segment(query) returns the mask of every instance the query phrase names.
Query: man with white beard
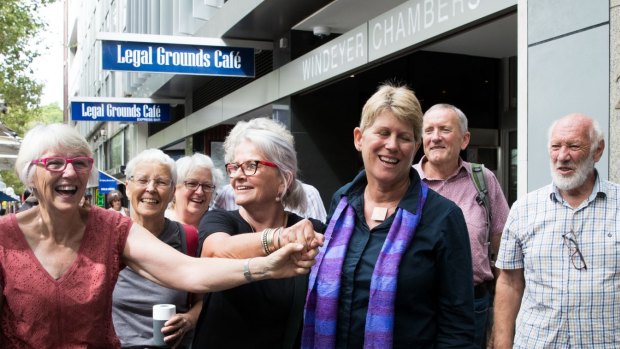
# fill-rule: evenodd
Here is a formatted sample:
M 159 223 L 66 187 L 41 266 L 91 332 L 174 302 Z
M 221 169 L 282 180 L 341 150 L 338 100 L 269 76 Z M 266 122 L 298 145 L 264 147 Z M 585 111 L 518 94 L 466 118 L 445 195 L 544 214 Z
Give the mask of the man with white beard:
M 496 348 L 620 348 L 620 252 L 620 186 L 600 178 L 594 166 L 601 158 L 605 144 L 603 135 L 597 123 L 589 117 L 581 114 L 570 114 L 554 122 L 549 131 L 549 149 L 552 183 L 521 198 L 512 207 L 504 230 L 496 265 L 501 271 L 496 287 L 494 336 Z

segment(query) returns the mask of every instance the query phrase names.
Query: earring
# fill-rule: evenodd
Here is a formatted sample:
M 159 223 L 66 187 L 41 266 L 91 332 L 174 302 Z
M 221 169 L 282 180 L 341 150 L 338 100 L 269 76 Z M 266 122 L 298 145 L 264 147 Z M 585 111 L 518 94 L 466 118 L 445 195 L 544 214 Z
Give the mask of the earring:
M 278 196 L 276 196 L 275 200 L 276 202 L 280 202 L 280 197 Z

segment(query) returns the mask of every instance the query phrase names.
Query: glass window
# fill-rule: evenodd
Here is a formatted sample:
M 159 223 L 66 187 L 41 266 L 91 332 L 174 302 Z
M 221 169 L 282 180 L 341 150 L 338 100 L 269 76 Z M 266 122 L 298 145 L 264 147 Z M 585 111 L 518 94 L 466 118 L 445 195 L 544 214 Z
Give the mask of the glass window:
M 120 132 L 110 139 L 110 164 L 109 168 L 113 169 L 118 168 L 123 164 L 123 140 L 124 142 L 123 136 L 124 132 Z

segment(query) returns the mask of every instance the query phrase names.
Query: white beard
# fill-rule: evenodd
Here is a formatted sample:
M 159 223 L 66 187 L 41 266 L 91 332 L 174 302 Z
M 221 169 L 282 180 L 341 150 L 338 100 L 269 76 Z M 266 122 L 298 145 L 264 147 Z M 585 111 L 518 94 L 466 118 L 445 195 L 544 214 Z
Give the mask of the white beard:
M 567 163 L 552 162 L 550 163 L 552 180 L 554 185 L 559 189 L 565 191 L 572 190 L 577 188 L 584 184 L 594 169 L 595 162 L 591 153 L 583 162 L 576 164 L 572 161 Z M 575 173 L 569 176 L 565 176 L 558 174 L 555 170 L 555 166 L 566 165 L 574 165 L 575 165 Z

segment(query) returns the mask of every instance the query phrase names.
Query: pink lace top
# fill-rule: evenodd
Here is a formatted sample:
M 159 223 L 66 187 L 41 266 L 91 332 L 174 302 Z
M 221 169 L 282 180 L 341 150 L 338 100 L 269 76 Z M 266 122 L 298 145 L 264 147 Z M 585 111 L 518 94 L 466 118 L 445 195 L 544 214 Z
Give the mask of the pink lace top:
M 76 258 L 66 272 L 57 280 L 51 277 L 34 255 L 17 223 L 15 215 L 0 217 L 0 286 L 5 297 L 0 314 L 0 348 L 120 348 L 120 343 L 115 333 L 111 316 L 112 293 L 119 273 L 123 266 L 121 258 L 131 224 L 130 218 L 94 206 L 90 211 L 83 239 Z

